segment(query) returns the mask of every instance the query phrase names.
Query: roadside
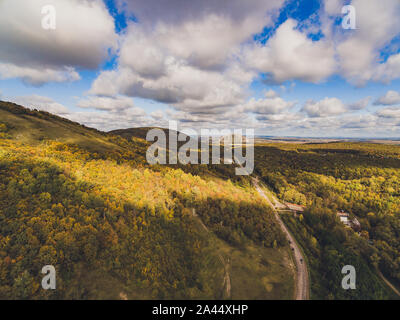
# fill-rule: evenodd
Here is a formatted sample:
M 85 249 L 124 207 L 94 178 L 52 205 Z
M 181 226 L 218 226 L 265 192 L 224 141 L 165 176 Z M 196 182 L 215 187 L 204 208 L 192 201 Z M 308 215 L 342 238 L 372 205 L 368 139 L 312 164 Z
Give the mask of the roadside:
M 295 240 L 288 230 L 278 214 L 276 207 L 282 207 L 283 205 L 277 199 L 273 199 L 277 206 L 273 205 L 270 199 L 266 195 L 259 185 L 258 183 L 258 179 L 252 177 L 252 182 L 258 192 L 268 203 L 273 210 L 275 217 L 279 224 L 282 230 L 285 234 L 290 244 L 293 254 L 297 269 L 297 280 L 295 292 L 295 300 L 309 300 L 309 282 L 308 271 L 306 261 L 303 256 L 301 251 Z

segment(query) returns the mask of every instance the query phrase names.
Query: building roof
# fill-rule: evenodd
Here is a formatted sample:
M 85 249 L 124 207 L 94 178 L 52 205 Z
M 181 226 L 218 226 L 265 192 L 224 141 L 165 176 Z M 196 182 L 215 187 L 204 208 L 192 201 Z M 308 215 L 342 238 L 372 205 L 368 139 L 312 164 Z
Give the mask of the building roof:
M 349 213 L 348 213 L 341 211 L 342 212 L 337 212 L 337 216 L 342 217 L 349 217 Z
M 289 203 L 285 203 L 287 207 L 291 210 L 296 211 L 303 212 L 305 208 L 305 206 Z

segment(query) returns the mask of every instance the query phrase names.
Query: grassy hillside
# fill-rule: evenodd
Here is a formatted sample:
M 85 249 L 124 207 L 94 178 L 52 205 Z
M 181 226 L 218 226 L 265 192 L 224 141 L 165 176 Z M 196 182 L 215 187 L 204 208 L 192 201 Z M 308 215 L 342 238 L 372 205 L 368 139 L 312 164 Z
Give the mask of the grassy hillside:
M 15 104 L 0 101 L 0 116 L 1 122 L 7 126 L 8 130 L 7 132 L 10 138 L 23 142 L 31 144 L 35 144 L 45 140 L 51 140 L 60 141 L 67 144 L 75 144 L 92 151 L 100 151 L 104 152 L 118 150 L 122 150 L 116 145 L 109 142 L 106 135 L 101 132 L 70 121 L 66 119 L 45 112 L 41 112 L 24 108 Z
M 243 180 L 233 181 L 229 179 L 231 171 L 205 166 L 201 169 L 188 166 L 185 170 L 164 166 L 151 167 L 146 164 L 144 154 L 148 143 L 139 138 L 128 139 L 94 130 L 44 112 L 33 111 L 8 103 L 0 103 L 0 298 L 75 299 L 128 298 L 132 299 L 171 298 L 292 298 L 293 288 L 292 268 L 288 256 L 288 249 L 285 239 L 263 199 Z M 41 268 L 48 264 L 55 265 L 57 272 L 57 291 L 45 291 L 41 289 Z M 232 284 L 230 295 L 226 292 L 227 271 Z

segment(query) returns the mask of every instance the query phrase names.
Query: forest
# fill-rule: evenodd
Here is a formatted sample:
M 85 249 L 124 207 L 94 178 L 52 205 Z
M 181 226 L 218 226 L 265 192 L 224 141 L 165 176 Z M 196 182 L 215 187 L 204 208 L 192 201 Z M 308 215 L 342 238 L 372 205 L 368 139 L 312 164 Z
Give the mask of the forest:
M 293 299 L 295 274 L 289 244 L 274 217 L 272 210 L 252 185 L 250 177 L 236 176 L 233 165 L 147 165 L 145 154 L 149 143 L 143 139 L 143 130 L 121 130 L 109 133 L 99 131 L 51 114 L 0 101 L 0 299 L 221 299 L 226 298 Z M 337 142 L 320 144 L 258 143 L 255 148 L 255 176 L 260 177 L 265 187 L 281 201 L 303 205 L 305 209 L 301 214 L 281 213 L 281 217 L 302 248 L 310 273 L 311 299 L 396 299 L 395 293 L 380 279 L 380 272 L 395 286 L 400 287 L 400 146 L 368 143 Z M 55 265 L 57 273 L 57 290 L 42 290 L 40 283 L 42 266 Z M 353 265 L 357 271 L 357 291 L 341 289 L 342 269 L 343 265 Z M 342 210 L 360 222 L 362 231 L 358 232 L 344 226 L 336 215 Z M 224 286 L 228 270 L 232 285 L 232 294 L 228 297 Z
M 393 292 L 384 286 L 378 275 L 378 270 L 396 286 L 400 285 L 400 146 L 392 145 L 348 142 L 318 144 L 263 144 L 256 147 L 256 172 L 271 189 L 279 199 L 291 203 L 305 205 L 305 211 L 297 217 L 289 214 L 282 217 L 303 248 L 309 261 L 311 273 L 311 296 L 316 299 L 377 299 L 394 298 Z M 354 265 L 358 271 L 357 290 L 344 291 L 341 287 L 341 268 L 345 265 Z M 361 232 L 357 233 L 341 224 L 337 216 L 338 211 L 343 211 L 358 219 L 362 228 Z
M 232 181 L 233 169 L 226 166 L 147 166 L 143 152 L 148 144 L 142 139 L 127 139 L 111 134 L 104 134 L 49 114 L 6 103 L 0 103 L 0 235 L 0 299 L 116 299 L 127 296 L 131 299 L 189 299 L 200 298 L 217 299 L 223 297 L 224 268 L 210 238 L 194 217 L 199 217 L 207 228 L 227 246 L 245 252 L 247 245 L 274 250 L 280 258 L 287 249 L 286 240 L 274 219 L 271 210 L 245 180 Z M 40 272 L 42 267 L 49 264 L 55 266 L 57 273 L 57 290 L 42 290 L 40 282 L 43 276 Z M 63 128 L 72 133 L 63 139 Z M 24 130 L 29 125 L 32 129 L 31 134 L 25 134 Z M 57 131 L 61 138 L 53 139 Z M 282 265 L 282 275 L 286 267 Z

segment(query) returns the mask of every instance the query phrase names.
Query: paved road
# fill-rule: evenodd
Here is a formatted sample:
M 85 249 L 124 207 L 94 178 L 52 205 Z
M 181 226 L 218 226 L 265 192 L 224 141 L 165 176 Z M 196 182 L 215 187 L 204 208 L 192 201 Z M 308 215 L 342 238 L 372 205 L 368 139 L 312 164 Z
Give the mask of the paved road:
M 290 242 L 290 246 L 294 249 L 293 253 L 297 269 L 297 279 L 295 295 L 296 300 L 309 300 L 309 283 L 307 266 L 303 256 L 297 244 L 292 236 L 281 219 L 275 207 L 270 200 L 265 194 L 258 184 L 258 179 L 252 178 L 253 184 L 259 193 L 269 204 L 273 210 L 275 217 L 279 224 L 282 230 Z M 274 202 L 279 206 L 284 206 L 275 199 L 274 198 Z

